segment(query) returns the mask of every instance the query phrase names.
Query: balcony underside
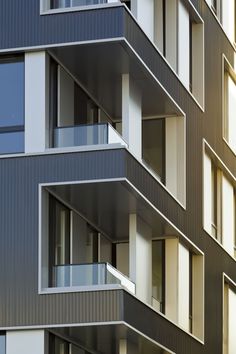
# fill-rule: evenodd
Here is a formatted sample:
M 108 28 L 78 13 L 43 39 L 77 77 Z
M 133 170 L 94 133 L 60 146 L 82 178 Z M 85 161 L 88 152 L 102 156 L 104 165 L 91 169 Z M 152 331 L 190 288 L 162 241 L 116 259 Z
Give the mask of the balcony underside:
M 56 57 L 86 89 L 92 96 L 107 112 L 114 120 L 121 120 L 122 112 L 121 113 L 122 101 L 122 74 L 130 74 L 133 79 L 136 86 L 140 89 L 142 97 L 142 112 L 143 116 L 158 116 L 162 117 L 171 116 L 182 115 L 181 111 L 141 60 L 124 39 L 114 42 L 74 45 L 52 48 L 49 52 Z
M 93 221 L 93 224 L 105 234 L 117 242 L 128 239 L 129 221 L 129 214 L 137 214 L 149 225 L 153 231 L 153 235 L 159 235 L 162 237 L 165 235 L 178 236 L 178 232 L 174 229 L 152 205 L 148 203 L 142 195 L 138 193 L 128 181 L 125 179 L 110 182 L 105 181 L 74 184 L 65 184 L 48 186 L 47 189 L 63 201 L 66 202 L 86 218 Z
M 120 340 L 127 340 L 128 354 L 167 354 L 172 352 L 166 350 L 161 346 L 155 342 L 150 340 L 146 337 L 130 328 L 124 324 L 106 324 L 108 325 L 97 324 L 97 325 L 78 327 L 66 327 L 49 329 L 50 331 L 75 344 L 83 348 L 91 351 L 91 353 L 114 354 L 119 354 L 119 344 Z

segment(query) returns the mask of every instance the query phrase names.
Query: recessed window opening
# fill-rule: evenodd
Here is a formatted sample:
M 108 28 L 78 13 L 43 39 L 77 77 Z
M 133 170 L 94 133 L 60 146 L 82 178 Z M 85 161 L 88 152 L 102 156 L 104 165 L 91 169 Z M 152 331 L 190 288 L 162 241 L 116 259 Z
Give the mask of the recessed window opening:
M 108 123 L 114 125 L 110 118 L 108 116 L 88 95 L 78 84 L 68 72 L 63 69 L 56 61 L 50 58 L 50 101 L 49 105 L 50 129 L 49 143 L 50 147 L 65 147 L 85 145 L 104 144 L 109 143 L 108 134 Z
M 165 183 L 165 123 L 165 119 L 164 118 L 160 119 L 144 119 L 142 122 L 142 157 L 145 164 L 159 176 L 162 183 Z

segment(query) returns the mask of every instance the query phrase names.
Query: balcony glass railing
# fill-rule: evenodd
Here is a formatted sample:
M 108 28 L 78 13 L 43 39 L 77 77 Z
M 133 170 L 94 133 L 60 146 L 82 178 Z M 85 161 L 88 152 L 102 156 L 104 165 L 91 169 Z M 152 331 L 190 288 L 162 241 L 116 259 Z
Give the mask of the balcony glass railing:
M 54 129 L 54 148 L 65 147 L 70 147 L 91 145 L 106 144 L 116 143 L 125 144 L 122 138 L 117 132 L 110 124 L 106 123 L 101 123 L 99 124 L 83 125 L 64 127 L 59 127 Z
M 119 284 L 131 292 L 135 294 L 135 284 L 130 281 L 126 276 L 121 273 L 116 269 L 107 263 L 89 263 L 91 264 L 68 265 L 61 265 L 53 267 L 53 287 L 77 287 L 82 286 L 105 285 L 112 285 Z

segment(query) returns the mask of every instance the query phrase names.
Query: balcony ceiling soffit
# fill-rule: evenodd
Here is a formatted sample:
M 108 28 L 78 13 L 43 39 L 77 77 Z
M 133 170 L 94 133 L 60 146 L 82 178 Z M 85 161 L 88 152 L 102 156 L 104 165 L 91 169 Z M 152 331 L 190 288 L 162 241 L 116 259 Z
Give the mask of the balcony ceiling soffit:
M 56 329 L 53 332 L 61 335 L 69 340 L 71 340 L 75 343 L 77 343 L 81 346 L 97 353 L 109 354 L 112 353 L 118 353 L 118 344 L 120 339 L 127 339 L 129 349 L 133 352 L 137 354 L 161 354 L 165 353 L 168 354 L 168 352 L 164 351 L 159 345 L 152 342 L 138 333 L 137 333 L 123 324 L 119 324 L 115 325 L 97 325 L 91 326 L 75 327 Z
M 59 197 L 66 202 L 97 227 L 101 231 L 114 240 L 127 240 L 129 233 L 129 214 L 137 213 L 141 219 L 151 226 L 153 237 L 162 237 L 166 235 L 178 236 L 177 231 L 150 205 L 146 202 L 144 198 L 140 195 L 125 181 L 119 181 L 115 182 L 105 182 L 51 186 L 49 189 L 55 193 Z
M 162 116 L 181 115 L 178 108 L 136 55 L 132 52 L 125 42 L 110 42 L 108 43 L 103 43 L 58 47 L 50 50 L 58 59 L 78 80 L 105 110 L 116 120 L 121 120 L 121 75 L 129 73 L 142 92 L 142 105 L 143 115 L 148 116 Z

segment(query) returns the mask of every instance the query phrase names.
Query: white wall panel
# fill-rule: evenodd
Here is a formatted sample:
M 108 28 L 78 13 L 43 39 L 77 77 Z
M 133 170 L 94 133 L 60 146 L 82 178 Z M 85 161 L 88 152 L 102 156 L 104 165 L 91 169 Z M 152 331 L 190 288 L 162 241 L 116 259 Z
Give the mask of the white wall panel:
M 164 41 L 164 27 L 163 27 L 165 22 L 163 16 L 163 1 L 161 0 L 158 0 L 154 1 L 154 41 L 159 50 L 163 53 L 164 44 L 163 39 Z
M 25 153 L 40 152 L 45 151 L 46 141 L 46 124 L 48 117 L 47 96 L 46 98 L 47 89 L 46 85 L 47 65 L 46 53 L 44 51 L 40 52 L 33 52 L 25 54 Z
M 184 205 L 185 201 L 186 173 L 185 158 L 186 154 L 186 150 L 185 141 L 186 141 L 185 134 L 185 122 L 184 117 L 169 117 L 165 119 L 166 125 L 166 163 L 166 186 L 174 196 L 175 195 Z
M 7 332 L 6 339 L 6 354 L 45 354 L 45 335 L 43 330 L 31 330 L 33 331 L 27 330 L 29 331 L 12 331 Z
M 153 40 L 154 30 L 154 0 L 132 0 L 131 3 L 131 8 L 132 12 L 136 18 L 145 33 L 149 36 L 151 40 Z
M 171 239 L 166 239 L 165 244 L 165 256 L 166 260 L 165 267 L 166 274 L 165 295 L 166 310 L 165 312 L 167 317 L 168 317 L 175 322 L 178 322 L 178 240 L 175 238 Z
M 127 73 L 122 76 L 122 135 L 125 141 L 128 145 L 131 151 L 137 158 L 141 159 L 142 153 L 142 116 L 141 95 L 136 85 Z
M 204 336 L 204 257 L 201 255 L 192 255 L 192 287 L 193 285 L 192 294 L 192 305 L 193 303 L 192 314 L 193 318 L 192 325 L 192 331 L 194 335 L 203 340 Z
M 227 86 L 228 84 L 227 92 L 228 90 L 228 98 L 227 102 L 228 110 L 228 117 L 227 115 L 228 123 L 228 142 L 231 147 L 235 152 L 236 150 L 236 133 L 235 135 L 236 129 L 236 114 L 235 116 L 236 108 L 236 86 L 234 82 L 230 76 L 228 74 Z
M 189 330 L 189 292 L 190 294 L 189 285 L 190 287 L 189 280 L 189 271 L 190 267 L 189 260 L 189 250 L 184 247 L 183 245 L 179 244 L 179 249 L 178 272 L 178 321 L 179 325 L 183 327 L 184 329 Z
M 136 284 L 136 295 L 142 300 L 150 304 L 151 304 L 152 292 L 152 242 L 151 237 L 152 233 L 150 227 L 145 223 L 141 220 L 138 220 L 137 214 L 131 214 L 130 217 L 129 235 L 130 245 L 129 250 L 130 248 L 130 277 L 132 281 Z
M 228 298 L 228 354 L 235 354 L 236 352 L 236 338 L 235 334 L 236 324 L 236 295 L 229 287 Z
M 192 26 L 192 92 L 194 96 L 197 100 L 203 107 L 204 104 L 204 25 L 201 23 L 196 24 L 195 22 Z
M 145 223 L 139 218 L 137 228 L 137 236 L 136 243 L 137 241 L 136 250 L 136 254 L 137 260 L 136 265 L 137 269 L 136 288 L 136 295 L 144 301 L 151 305 L 152 293 L 152 241 L 151 236 L 152 238 L 152 232 L 150 226 Z
M 170 0 L 166 1 L 166 26 L 165 30 L 166 34 L 166 58 L 167 60 L 175 71 L 177 70 L 177 51 L 178 53 L 177 46 L 177 12 L 178 14 L 177 7 L 177 0 Z
M 222 3 L 222 24 L 225 31 L 227 35 L 232 42 L 234 42 L 235 38 L 235 0 L 223 0 Z
M 189 84 L 190 78 L 189 74 L 190 72 L 190 39 L 189 22 L 190 22 L 188 10 L 185 7 L 181 0 L 180 0 L 178 6 L 179 17 L 178 22 L 178 37 L 179 35 L 178 42 L 178 71 L 179 77 L 183 84 L 188 88 L 189 88 Z
M 224 248 L 232 255 L 234 255 L 234 222 L 235 217 L 234 206 L 234 190 L 232 185 L 229 181 L 225 176 L 223 176 L 222 183 L 222 234 L 223 238 L 222 240 Z
M 204 199 L 203 197 L 204 203 L 203 209 L 204 211 L 204 227 L 207 232 L 211 234 L 211 227 L 212 209 L 212 205 L 211 201 L 212 199 L 211 195 L 212 191 L 212 187 L 211 168 L 211 160 L 207 154 L 205 152 L 204 157 Z

